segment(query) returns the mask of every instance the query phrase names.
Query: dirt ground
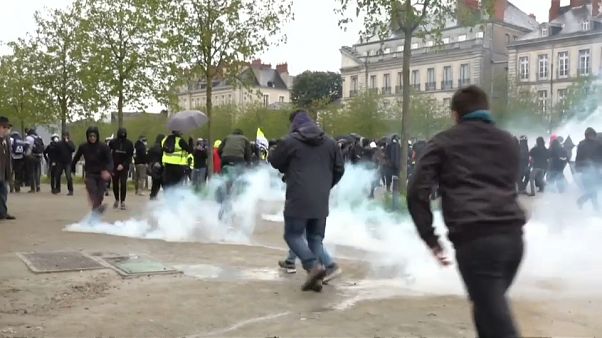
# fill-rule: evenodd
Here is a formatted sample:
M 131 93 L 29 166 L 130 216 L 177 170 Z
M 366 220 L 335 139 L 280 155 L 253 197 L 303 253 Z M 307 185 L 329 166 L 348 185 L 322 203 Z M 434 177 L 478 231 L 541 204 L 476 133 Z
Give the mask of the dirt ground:
M 65 225 L 79 221 L 89 210 L 83 190 L 79 186 L 75 197 L 53 196 L 47 192 L 34 195 L 21 193 L 9 195 L 9 209 L 19 220 L 0 222 L 0 336 L 91 337 L 186 337 L 225 336 L 280 337 L 354 336 L 363 337 L 474 337 L 469 306 L 464 297 L 413 295 L 394 286 L 388 280 L 370 280 L 366 274 L 366 267 L 359 261 L 343 260 L 344 276 L 326 288 L 322 294 L 304 293 L 299 290 L 304 275 L 282 275 L 274 265 L 284 254 L 281 224 L 266 222 L 261 223 L 257 235 L 266 246 L 189 243 L 176 243 L 62 231 Z M 560 291 L 557 297 L 537 298 L 525 297 L 513 298 L 516 316 L 524 336 L 556 336 L 589 337 L 602 335 L 602 298 L 565 297 Z M 89 253 L 147 254 L 164 263 L 184 270 L 184 274 L 131 278 L 125 279 L 110 269 L 80 272 L 33 274 L 17 256 L 17 252 L 67 251 L 72 250 Z M 125 219 L 140 212 L 147 198 L 129 196 L 129 211 L 108 211 L 106 218 L 110 220 Z

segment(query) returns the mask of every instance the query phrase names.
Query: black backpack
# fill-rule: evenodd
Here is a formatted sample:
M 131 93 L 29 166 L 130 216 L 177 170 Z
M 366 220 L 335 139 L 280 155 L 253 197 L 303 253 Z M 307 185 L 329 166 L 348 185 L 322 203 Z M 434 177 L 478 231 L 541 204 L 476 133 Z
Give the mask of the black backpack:
M 176 136 L 174 135 L 169 135 L 164 142 L 162 148 L 163 152 L 169 154 L 173 154 L 175 151 L 176 143 Z
M 38 155 L 43 154 L 44 152 L 45 146 L 43 141 L 40 137 L 36 136 L 35 138 L 34 136 L 34 144 L 32 149 L 32 153 Z

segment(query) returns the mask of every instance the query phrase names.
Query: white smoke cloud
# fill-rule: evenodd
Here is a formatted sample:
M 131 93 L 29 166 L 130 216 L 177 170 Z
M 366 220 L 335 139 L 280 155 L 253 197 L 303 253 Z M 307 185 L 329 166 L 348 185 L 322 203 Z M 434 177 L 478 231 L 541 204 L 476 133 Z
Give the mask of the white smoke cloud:
M 365 168 L 349 166 L 342 180 L 332 191 L 330 216 L 327 223 L 325 244 L 334 255 L 368 262 L 371 268 L 369 279 L 396 279 L 399 286 L 412 291 L 443 294 L 464 294 L 462 284 L 455 268 L 440 268 L 420 239 L 409 216 L 390 213 L 384 209 L 382 202 L 368 199 L 369 190 L 375 173 Z M 217 188 L 222 182 L 218 179 L 212 181 L 204 195 L 198 195 L 185 188 L 169 192 L 158 201 L 149 203 L 146 210 L 139 217 L 110 224 L 91 219 L 67 226 L 66 231 L 91 232 L 148 239 L 160 239 L 168 241 L 190 241 L 260 245 L 252 238 L 259 218 L 265 221 L 282 221 L 284 187 L 277 172 L 266 166 L 248 172 L 241 177 L 244 188 L 232 201 L 232 214 L 221 221 L 217 218 L 220 207 L 214 199 Z M 525 255 L 515 290 L 528 295 L 558 293 L 600 292 L 599 287 L 602 282 L 602 268 L 595 250 L 602 235 L 602 218 L 587 205 L 584 210 L 579 210 L 575 202 L 580 193 L 579 187 L 573 183 L 563 195 L 550 191 L 526 202 L 532 217 L 525 227 L 526 248 Z M 446 234 L 440 214 L 436 212 L 436 227 L 440 235 Z M 590 121 L 602 121 L 602 111 L 598 110 Z M 442 237 L 446 249 L 453 256 L 453 246 Z M 576 124 L 566 128 L 582 128 Z M 285 244 L 281 242 L 279 247 L 284 248 Z M 275 231 L 283 231 L 275 227 Z

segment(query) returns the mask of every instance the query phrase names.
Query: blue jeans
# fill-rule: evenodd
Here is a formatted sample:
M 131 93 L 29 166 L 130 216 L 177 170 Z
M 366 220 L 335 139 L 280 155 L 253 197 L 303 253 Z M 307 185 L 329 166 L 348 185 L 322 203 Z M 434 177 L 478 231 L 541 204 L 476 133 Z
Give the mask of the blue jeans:
M 325 247 L 323 247 L 323 255 L 319 259 L 322 265 L 326 266 L 324 267 L 329 267 L 333 265 L 334 263 L 333 259 L 327 251 Z M 294 264 L 296 261 L 297 257 L 293 251 L 289 249 L 288 255 L 285 261 Z
M 289 247 L 301 261 L 304 269 L 309 271 L 320 263 L 318 259 L 324 257 L 323 245 L 322 243 L 325 233 L 326 219 L 305 219 L 285 217 L 285 229 L 284 238 Z M 304 239 L 305 234 L 306 240 Z

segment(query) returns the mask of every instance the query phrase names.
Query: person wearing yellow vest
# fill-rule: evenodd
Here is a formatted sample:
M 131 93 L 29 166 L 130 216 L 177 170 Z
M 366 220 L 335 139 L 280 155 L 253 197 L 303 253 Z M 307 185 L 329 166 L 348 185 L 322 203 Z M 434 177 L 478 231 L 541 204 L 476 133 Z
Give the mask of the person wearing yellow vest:
M 172 134 L 164 138 L 161 144 L 163 152 L 162 160 L 164 169 L 163 178 L 163 184 L 166 189 L 182 183 L 186 176 L 186 172 L 188 171 L 188 155 L 193 152 L 190 146 L 181 136 L 181 133 L 177 131 L 173 131 Z

